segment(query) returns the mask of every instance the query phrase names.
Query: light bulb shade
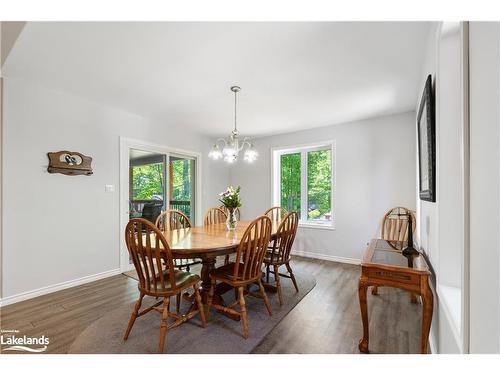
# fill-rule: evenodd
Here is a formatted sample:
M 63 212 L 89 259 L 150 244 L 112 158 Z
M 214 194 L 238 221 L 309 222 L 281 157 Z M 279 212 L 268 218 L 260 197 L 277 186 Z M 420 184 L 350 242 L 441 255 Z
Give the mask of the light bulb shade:
M 258 157 L 258 152 L 252 144 L 245 152 L 244 156 L 244 160 L 250 163 L 254 162 Z
M 232 154 L 234 155 L 225 155 L 224 157 L 224 161 L 230 164 L 231 164 L 237 161 L 237 154 Z
M 226 157 L 230 157 L 232 158 L 236 156 L 237 156 L 238 152 L 236 148 L 231 144 L 228 143 L 224 148 L 223 147 L 222 153 L 226 159 Z
M 216 160 L 221 159 L 223 155 L 221 151 L 220 150 L 219 146 L 216 143 L 212 148 L 208 155 L 211 159 Z

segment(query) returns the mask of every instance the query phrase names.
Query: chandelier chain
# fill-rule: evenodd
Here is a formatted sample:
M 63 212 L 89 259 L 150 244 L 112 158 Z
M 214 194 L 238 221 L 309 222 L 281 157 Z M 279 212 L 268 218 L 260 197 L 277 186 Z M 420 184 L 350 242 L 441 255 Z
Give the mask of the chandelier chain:
M 237 133 L 237 92 L 235 89 L 234 94 L 235 95 L 234 102 L 234 132 Z

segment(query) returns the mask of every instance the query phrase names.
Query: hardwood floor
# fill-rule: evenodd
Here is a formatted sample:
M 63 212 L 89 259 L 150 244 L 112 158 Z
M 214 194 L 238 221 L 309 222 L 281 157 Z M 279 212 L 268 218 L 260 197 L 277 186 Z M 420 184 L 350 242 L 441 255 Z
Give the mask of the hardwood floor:
M 307 353 L 311 354 L 348 353 L 359 354 L 358 347 L 359 340 L 362 336 L 362 327 L 357 289 L 360 270 L 359 266 L 320 260 L 309 260 L 296 258 L 293 264 L 297 273 L 310 272 L 316 277 L 317 285 L 279 324 L 254 351 L 254 353 Z M 379 288 L 379 296 L 368 296 L 370 331 L 370 353 L 419 353 L 421 314 L 421 304 L 411 304 L 409 293 L 391 288 Z
M 357 345 L 362 333 L 362 328 L 357 293 L 357 283 L 361 268 L 357 266 L 325 261 L 295 257 L 292 262 L 292 266 L 297 274 L 306 272 L 314 275 L 318 284 L 275 328 L 255 349 L 253 353 L 358 353 Z M 46 353 L 66 353 L 74 339 L 89 325 L 107 312 L 120 307 L 129 308 L 138 297 L 137 282 L 123 274 L 0 308 L 1 329 L 19 329 L 19 335 L 38 336 L 44 335 L 51 340 Z M 370 327 L 370 352 L 375 353 L 418 353 L 421 317 L 421 304 L 411 304 L 409 294 L 395 289 L 387 288 L 379 288 L 379 296 L 368 296 Z M 291 280 L 283 279 L 284 283 Z

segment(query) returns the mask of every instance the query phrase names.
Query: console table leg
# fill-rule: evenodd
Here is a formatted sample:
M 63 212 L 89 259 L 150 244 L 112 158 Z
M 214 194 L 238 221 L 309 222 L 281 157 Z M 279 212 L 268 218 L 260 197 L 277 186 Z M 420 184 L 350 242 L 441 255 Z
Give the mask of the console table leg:
M 423 309 L 422 320 L 421 343 L 421 354 L 428 354 L 428 341 L 431 324 L 433 312 L 433 295 L 431 290 L 428 284 L 427 278 L 423 278 L 421 287 L 422 291 L 421 293 Z
M 359 343 L 358 347 L 360 351 L 364 353 L 368 353 L 369 331 L 368 313 L 367 304 L 367 292 L 368 286 L 363 278 L 360 278 L 358 286 L 358 293 L 361 313 L 363 328 L 363 336 Z
M 411 292 L 410 295 L 410 296 L 411 303 L 415 303 L 414 304 L 418 303 L 417 295 L 415 293 Z

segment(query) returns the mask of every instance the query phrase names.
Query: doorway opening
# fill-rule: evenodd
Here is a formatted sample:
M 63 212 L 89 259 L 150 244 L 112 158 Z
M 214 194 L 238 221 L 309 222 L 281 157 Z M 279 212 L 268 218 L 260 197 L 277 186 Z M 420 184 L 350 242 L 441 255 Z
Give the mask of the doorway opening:
M 122 138 L 120 149 L 121 156 L 120 181 L 121 209 L 120 232 L 120 269 L 124 272 L 132 268 L 126 247 L 122 237 L 123 231 L 128 221 L 133 218 L 143 218 L 154 224 L 162 211 L 173 209 L 180 211 L 190 218 L 192 223 L 197 223 L 199 215 L 199 166 L 200 154 L 194 152 L 172 149 Z
M 130 206 L 129 219 L 140 217 L 148 220 L 154 223 L 162 211 L 173 209 L 183 212 L 192 222 L 196 221 L 194 180 L 196 168 L 195 159 L 187 156 L 162 154 L 135 149 L 129 149 L 129 198 Z

